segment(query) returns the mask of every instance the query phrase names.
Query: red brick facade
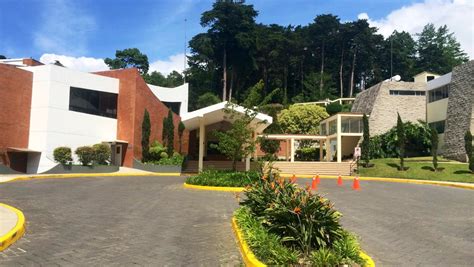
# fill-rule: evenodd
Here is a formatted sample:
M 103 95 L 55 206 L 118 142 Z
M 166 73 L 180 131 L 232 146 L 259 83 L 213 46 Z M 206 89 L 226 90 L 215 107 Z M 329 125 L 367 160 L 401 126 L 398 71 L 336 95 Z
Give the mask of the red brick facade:
M 151 91 L 139 73 L 137 69 L 133 68 L 132 69 L 114 70 L 110 71 L 98 72 L 95 74 L 116 78 L 120 80 L 118 101 L 117 124 L 117 139 L 127 141 L 128 145 L 124 160 L 123 165 L 129 167 L 133 167 L 133 158 L 142 159 L 141 135 L 142 131 L 141 129 L 145 109 L 147 109 L 150 115 L 151 125 L 151 132 L 150 143 L 156 140 L 162 143 L 162 128 L 163 120 L 168 114 L 168 109 Z M 180 121 L 180 117 L 175 114 L 173 116 L 175 128 L 174 149 L 179 152 L 178 125 Z M 182 154 L 187 154 L 189 134 L 187 130 L 183 134 Z
M 33 76 L 31 72 L 20 69 L 14 66 L 4 64 L 0 64 L 0 146 L 0 150 L 9 147 L 28 148 L 29 129 L 32 93 L 32 84 Z

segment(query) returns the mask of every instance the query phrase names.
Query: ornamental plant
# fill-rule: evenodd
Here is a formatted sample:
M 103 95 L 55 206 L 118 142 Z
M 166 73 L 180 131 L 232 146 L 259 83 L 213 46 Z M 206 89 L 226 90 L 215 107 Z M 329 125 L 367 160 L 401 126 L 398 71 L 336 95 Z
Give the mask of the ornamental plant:
M 73 159 L 72 158 L 72 153 L 71 148 L 67 147 L 56 147 L 53 152 L 54 160 L 59 163 L 63 165 L 67 165 L 72 163 Z
M 404 171 L 405 171 L 404 163 L 405 151 L 406 134 L 405 133 L 404 125 L 399 114 L 400 113 L 397 113 L 398 117 L 397 118 L 397 126 L 396 124 L 397 132 L 397 140 L 400 163 L 400 167 L 399 170 Z
M 94 154 L 94 163 L 100 165 L 108 165 L 111 155 L 111 150 L 109 145 L 101 143 L 100 143 L 92 146 Z
M 365 113 L 362 118 L 363 124 L 363 139 L 361 145 L 361 158 L 364 163 L 364 167 L 369 167 L 370 159 L 371 156 L 370 151 L 370 139 L 369 122 L 368 118 Z
M 142 161 L 144 162 L 148 160 L 149 141 L 151 132 L 151 123 L 149 114 L 147 110 L 145 108 L 142 124 L 142 137 L 141 141 L 142 151 Z
M 433 169 L 435 172 L 438 171 L 438 162 L 437 158 L 438 144 L 438 134 L 435 128 L 433 127 L 431 127 L 431 149 L 432 157 Z
M 464 138 L 465 142 L 465 149 L 466 153 L 469 163 L 469 170 L 472 172 L 474 172 L 474 158 L 472 144 L 472 135 L 470 131 L 467 131 Z
M 93 162 L 95 157 L 94 150 L 92 147 L 88 146 L 81 146 L 83 147 L 79 147 L 75 150 L 75 154 L 76 154 L 78 158 L 80 163 L 84 166 L 88 166 L 89 165 Z

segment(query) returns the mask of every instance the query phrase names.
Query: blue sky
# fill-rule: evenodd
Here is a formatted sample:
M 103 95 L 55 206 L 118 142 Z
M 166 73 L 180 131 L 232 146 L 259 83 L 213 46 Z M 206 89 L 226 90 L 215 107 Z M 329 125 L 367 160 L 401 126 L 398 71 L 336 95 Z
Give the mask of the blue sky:
M 155 62 L 155 69 L 176 67 L 184 50 L 184 19 L 187 18 L 187 30 L 188 40 L 196 34 L 205 30 L 199 24 L 201 13 L 211 8 L 213 0 L 84 0 L 78 1 L 56 0 L 0 0 L 0 53 L 8 57 L 31 57 L 39 59 L 45 54 L 59 55 L 73 58 L 86 57 L 97 59 L 114 56 L 115 50 L 133 47 L 137 47 L 148 56 L 151 63 Z M 395 28 L 417 28 L 406 30 L 416 32 L 426 21 L 444 23 L 457 18 L 423 16 L 417 27 L 412 27 L 415 22 L 404 16 L 431 8 L 446 10 L 445 5 L 460 11 L 467 8 L 468 21 L 473 15 L 473 4 L 469 1 L 426 0 L 422 1 L 404 0 L 329 0 L 247 0 L 260 12 L 256 22 L 282 24 L 305 25 L 312 21 L 317 14 L 332 13 L 339 16 L 343 20 L 354 20 L 359 17 L 368 18 L 371 23 L 386 32 L 390 32 Z M 472 40 L 472 26 L 468 37 Z M 397 14 L 404 19 L 397 19 Z M 472 49 L 472 42 L 468 46 Z

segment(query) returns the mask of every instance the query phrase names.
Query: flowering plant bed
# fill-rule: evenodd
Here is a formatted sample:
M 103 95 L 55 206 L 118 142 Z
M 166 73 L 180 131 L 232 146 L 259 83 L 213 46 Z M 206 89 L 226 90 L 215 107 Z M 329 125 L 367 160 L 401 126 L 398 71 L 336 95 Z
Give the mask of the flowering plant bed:
M 343 229 L 339 222 L 341 214 L 335 210 L 330 202 L 317 194 L 313 194 L 309 188 L 303 189 L 282 178 L 277 174 L 273 173 L 246 187 L 244 200 L 240 202 L 241 207 L 234 213 L 237 223 L 243 234 L 245 241 L 258 259 L 265 264 L 272 265 L 338 266 L 342 265 L 357 266 L 365 266 L 366 262 L 361 255 L 360 245 L 354 235 Z

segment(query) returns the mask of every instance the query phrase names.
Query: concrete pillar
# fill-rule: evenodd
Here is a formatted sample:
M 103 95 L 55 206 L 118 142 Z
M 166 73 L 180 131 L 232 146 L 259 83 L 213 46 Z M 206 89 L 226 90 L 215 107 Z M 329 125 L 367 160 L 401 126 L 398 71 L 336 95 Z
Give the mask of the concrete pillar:
M 287 162 L 289 159 L 289 139 L 285 139 L 285 148 L 286 146 L 285 154 L 285 158 Z
M 250 154 L 247 158 L 246 156 L 245 163 L 245 170 L 248 171 L 250 170 L 250 161 L 251 157 Z
M 257 150 L 255 150 L 253 154 L 254 161 L 256 162 L 258 158 L 257 154 Z M 258 135 L 256 131 L 255 130 L 253 137 L 254 142 L 256 142 Z
M 323 140 L 319 140 L 319 152 L 320 158 L 319 158 L 320 160 L 318 161 L 323 161 Z
M 205 128 L 204 119 L 203 117 L 199 119 L 199 155 L 198 170 L 200 173 L 203 169 L 203 161 L 205 145 Z
M 331 153 L 332 155 L 331 148 L 331 143 L 329 138 L 326 138 L 325 146 L 326 148 L 326 161 L 329 162 L 331 161 Z
M 337 115 L 337 162 L 342 162 L 342 138 L 341 134 L 342 134 L 341 120 L 341 116 L 339 115 Z
M 296 139 L 292 138 L 290 140 L 290 161 L 293 162 L 294 162 L 294 147 L 295 143 L 294 145 L 295 140 Z

